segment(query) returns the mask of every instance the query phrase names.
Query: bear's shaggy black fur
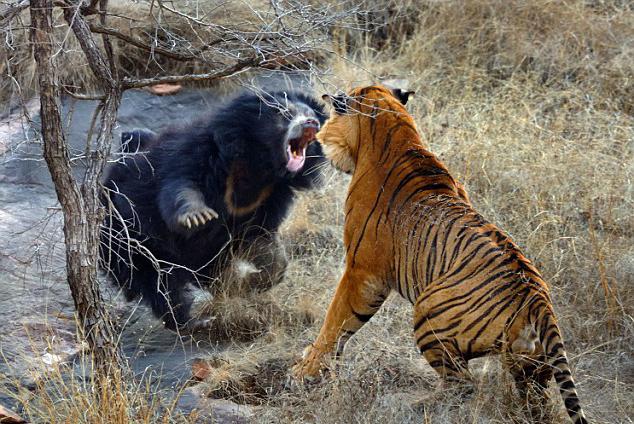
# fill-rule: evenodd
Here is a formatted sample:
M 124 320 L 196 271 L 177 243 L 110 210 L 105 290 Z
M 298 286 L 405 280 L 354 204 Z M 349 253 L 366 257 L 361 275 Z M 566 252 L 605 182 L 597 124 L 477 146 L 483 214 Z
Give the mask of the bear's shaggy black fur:
M 263 97 L 248 93 L 239 96 L 214 113 L 183 127 L 171 129 L 159 134 L 146 130 L 136 130 L 122 134 L 122 157 L 109 169 L 104 182 L 106 193 L 104 203 L 111 206 L 102 228 L 101 253 L 102 265 L 112 279 L 124 288 L 129 299 L 140 295 L 148 302 L 156 316 L 162 318 L 168 328 L 194 329 L 201 323 L 190 321 L 191 301 L 187 295 L 186 285 L 213 277 L 228 259 L 227 254 L 235 246 L 263 246 L 279 262 L 275 233 L 291 206 L 295 190 L 308 189 L 316 185 L 320 178 L 319 167 L 325 160 L 320 146 L 314 139 L 315 133 L 326 118 L 321 104 L 311 97 L 300 93 L 276 92 Z M 277 281 L 271 281 L 256 289 L 266 288 Z

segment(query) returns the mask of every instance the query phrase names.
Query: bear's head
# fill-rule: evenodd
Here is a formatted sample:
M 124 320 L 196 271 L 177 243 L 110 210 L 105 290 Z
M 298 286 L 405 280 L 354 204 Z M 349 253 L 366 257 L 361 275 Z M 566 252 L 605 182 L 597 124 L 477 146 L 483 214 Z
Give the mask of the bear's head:
M 213 125 L 214 129 L 214 140 L 217 145 L 221 163 L 227 167 L 227 194 L 226 201 L 235 214 L 248 213 L 266 197 L 276 182 L 281 179 L 293 179 L 305 173 L 316 172 L 307 166 L 307 156 L 322 154 L 321 150 L 316 144 L 316 134 L 326 119 L 322 104 L 312 97 L 295 92 L 254 93 L 243 94 L 230 102 L 216 114 Z

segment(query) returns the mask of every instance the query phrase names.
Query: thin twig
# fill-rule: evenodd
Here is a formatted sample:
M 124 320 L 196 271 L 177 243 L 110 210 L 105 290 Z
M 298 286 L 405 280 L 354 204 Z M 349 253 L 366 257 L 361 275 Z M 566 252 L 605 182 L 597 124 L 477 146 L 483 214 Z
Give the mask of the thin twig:
M 84 100 L 101 101 L 105 99 L 105 95 L 90 95 L 86 94 L 76 93 L 70 90 L 65 86 L 63 86 L 63 88 L 64 92 L 75 99 L 80 100 Z

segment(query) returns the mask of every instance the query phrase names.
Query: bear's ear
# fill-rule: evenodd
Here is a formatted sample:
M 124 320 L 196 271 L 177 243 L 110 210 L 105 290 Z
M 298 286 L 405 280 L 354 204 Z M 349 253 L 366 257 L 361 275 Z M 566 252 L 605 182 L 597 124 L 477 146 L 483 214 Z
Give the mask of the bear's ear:
M 404 105 L 406 105 L 409 99 L 409 97 L 415 94 L 415 91 L 409 90 L 403 90 L 399 88 L 392 88 L 391 90 L 393 95 Z
M 348 112 L 347 96 L 344 94 L 333 95 L 325 94 L 321 97 L 325 102 L 331 105 L 334 109 L 335 113 L 342 115 Z

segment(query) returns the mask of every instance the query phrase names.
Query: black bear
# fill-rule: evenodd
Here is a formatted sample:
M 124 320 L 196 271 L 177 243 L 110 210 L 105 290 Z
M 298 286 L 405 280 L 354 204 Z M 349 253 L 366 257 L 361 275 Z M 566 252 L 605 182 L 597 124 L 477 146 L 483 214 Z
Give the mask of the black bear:
M 191 300 L 187 294 L 187 284 L 197 282 L 208 283 L 229 260 L 227 252 L 235 250 L 236 246 L 259 247 L 264 253 L 262 263 L 254 266 L 273 267 L 258 274 L 268 276 L 256 280 L 254 290 L 264 290 L 279 281 L 287 264 L 275 234 L 293 201 L 294 191 L 314 187 L 320 180 L 320 168 L 325 162 L 320 145 L 315 140 L 315 134 L 326 119 L 322 105 L 310 96 L 295 92 L 277 92 L 264 95 L 243 93 L 212 114 L 182 127 L 171 128 L 159 134 L 144 129 L 122 133 L 121 158 L 112 165 L 105 176 L 103 201 L 108 211 L 102 227 L 100 255 L 102 266 L 112 279 L 124 288 L 129 300 L 141 294 L 156 316 L 163 319 L 167 328 L 194 331 L 204 323 L 190 318 Z

